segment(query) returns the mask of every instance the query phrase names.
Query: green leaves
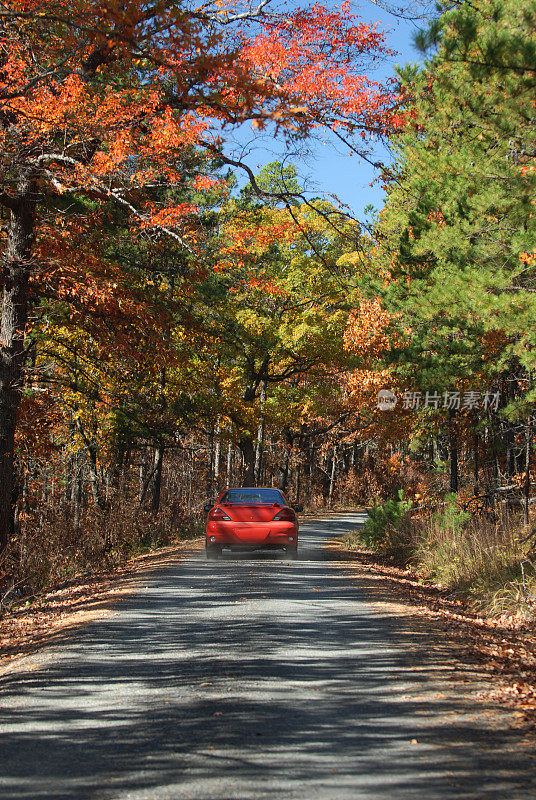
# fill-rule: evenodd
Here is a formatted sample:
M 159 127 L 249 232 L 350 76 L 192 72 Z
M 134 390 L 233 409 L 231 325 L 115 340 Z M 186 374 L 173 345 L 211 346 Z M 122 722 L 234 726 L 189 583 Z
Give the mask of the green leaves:
M 490 380 L 504 369 L 504 364 L 513 356 L 528 370 L 536 365 L 534 326 L 536 319 L 536 275 L 531 255 L 536 249 L 536 221 L 533 214 L 536 195 L 536 175 L 532 155 L 536 150 L 536 109 L 533 102 L 534 76 L 532 54 L 536 46 L 533 22 L 536 6 L 532 0 L 491 2 L 481 0 L 446 11 L 423 43 L 437 48 L 425 68 L 400 70 L 400 80 L 408 98 L 413 121 L 395 143 L 397 164 L 378 232 L 392 279 L 388 286 L 375 285 L 389 310 L 399 314 L 400 324 L 412 329 L 412 343 L 404 356 L 422 381 L 439 377 L 431 365 L 435 361 L 443 370 L 446 380 L 473 376 L 474 381 Z M 486 341 L 493 332 L 504 332 L 502 355 L 490 354 Z

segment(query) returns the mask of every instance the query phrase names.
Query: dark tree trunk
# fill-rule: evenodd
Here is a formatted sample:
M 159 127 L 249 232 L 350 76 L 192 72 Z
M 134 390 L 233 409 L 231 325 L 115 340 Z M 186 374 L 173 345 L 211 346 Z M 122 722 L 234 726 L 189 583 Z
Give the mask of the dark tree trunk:
M 139 460 L 138 475 L 138 502 L 141 504 L 143 500 L 143 494 L 147 469 L 147 449 L 147 447 L 140 448 Z
M 506 474 L 508 481 L 515 475 L 516 471 L 515 451 L 514 449 L 515 441 L 514 432 L 512 426 L 508 424 L 506 430 L 505 438 L 506 442 Z
M 337 463 L 337 446 L 335 443 L 333 446 L 333 452 L 331 465 L 329 485 L 328 502 L 328 506 L 331 507 L 332 506 L 336 475 Z
M 73 518 L 73 527 L 77 532 L 80 528 L 82 516 L 83 492 L 83 472 L 84 468 L 83 451 L 80 447 L 75 456 L 74 478 L 72 486 L 73 491 L 72 496 Z
M 163 460 L 164 450 L 163 446 L 160 443 L 155 450 L 154 473 L 152 489 L 151 510 L 155 513 L 159 511 L 161 494 Z
M 97 456 L 98 448 L 95 435 L 91 437 L 87 435 L 79 418 L 76 421 L 78 431 L 86 447 L 88 456 L 88 463 L 92 496 L 96 506 L 103 509 L 105 505 L 104 499 L 102 496 L 101 487 L 98 472 Z
M 278 467 L 279 473 L 278 487 L 282 492 L 286 491 L 288 485 L 290 474 L 290 466 L 291 452 L 295 438 L 289 428 L 284 428 L 283 430 L 284 440 L 286 445 L 283 463 Z
M 509 484 L 511 479 L 517 472 L 517 467 L 515 451 L 515 431 L 514 427 L 511 423 L 507 422 L 505 435 L 506 445 L 506 476 Z M 515 358 L 510 361 L 508 377 L 508 391 L 507 389 L 509 403 L 515 401 L 516 378 L 515 380 L 516 366 Z
M 295 474 L 295 482 L 294 503 L 300 503 L 301 481 L 301 464 L 298 463 L 296 467 Z
M 91 491 L 95 505 L 103 509 L 105 505 L 104 499 L 102 495 L 100 482 L 98 473 L 97 460 L 97 444 L 92 440 L 87 446 L 88 452 L 88 461 L 90 477 Z
M 314 436 L 311 436 L 309 447 L 308 460 L 308 470 L 309 484 L 311 490 L 314 479 L 315 465 L 315 455 L 316 457 L 315 448 L 315 441 Z
M 525 461 L 525 473 L 524 496 L 524 524 L 529 525 L 530 497 L 530 460 L 532 441 L 532 434 L 531 421 L 529 420 L 526 429 Z
M 129 449 L 123 441 L 119 440 L 115 445 L 112 455 L 112 462 L 108 471 L 106 487 L 106 503 L 110 502 L 113 497 L 120 493 L 124 475 L 128 470 L 128 461 L 130 456 Z
M 474 448 L 473 452 L 474 458 L 474 495 L 477 496 L 479 495 L 479 436 L 475 432 L 474 441 Z
M 243 457 L 244 463 L 244 476 L 243 478 L 245 486 L 254 486 L 255 478 L 255 449 L 252 437 L 244 437 L 239 440 L 238 445 Z
M 14 530 L 16 487 L 14 455 L 14 444 L 17 412 L 19 405 L 23 380 L 25 354 L 24 349 L 24 338 L 28 314 L 28 284 L 31 265 L 31 252 L 34 235 L 36 199 L 32 178 L 24 177 L 19 182 L 17 194 L 6 202 L 10 207 L 10 211 L 3 271 L 4 283 L 0 332 L 0 558 L 5 550 Z
M 287 451 L 283 464 L 279 466 L 279 472 L 278 487 L 282 492 L 286 491 L 288 483 L 290 467 L 290 453 Z
M 457 433 L 455 428 L 452 413 L 449 422 L 449 439 L 450 461 L 450 491 L 453 493 L 457 493 L 459 484 L 458 461 L 458 450 Z

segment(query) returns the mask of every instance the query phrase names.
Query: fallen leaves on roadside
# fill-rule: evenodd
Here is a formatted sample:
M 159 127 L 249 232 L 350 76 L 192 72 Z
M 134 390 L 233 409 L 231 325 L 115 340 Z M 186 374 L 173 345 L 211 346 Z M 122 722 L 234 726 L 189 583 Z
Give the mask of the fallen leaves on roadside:
M 327 545 L 332 557 L 348 563 L 359 576 L 386 586 L 393 603 L 400 604 L 399 612 L 416 614 L 429 620 L 431 631 L 434 626 L 441 632 L 442 640 L 456 648 L 459 659 L 452 667 L 476 667 L 487 675 L 491 687 L 479 694 L 484 699 L 505 704 L 520 711 L 525 722 L 536 728 L 536 631 L 533 625 L 512 617 L 491 618 L 479 615 L 461 601 L 450 596 L 447 591 L 437 586 L 419 584 L 418 576 L 410 570 L 399 568 L 366 551 L 347 551 L 337 539 Z M 463 680 L 458 671 L 448 680 Z
M 186 548 L 200 547 L 199 542 L 188 541 L 140 556 L 111 571 L 80 576 L 38 597 L 31 603 L 12 608 L 0 621 L 0 668 L 8 666 L 15 659 L 33 652 L 56 636 L 68 629 L 107 614 L 111 602 L 134 588 L 145 574 L 155 569 L 175 563 L 182 557 Z

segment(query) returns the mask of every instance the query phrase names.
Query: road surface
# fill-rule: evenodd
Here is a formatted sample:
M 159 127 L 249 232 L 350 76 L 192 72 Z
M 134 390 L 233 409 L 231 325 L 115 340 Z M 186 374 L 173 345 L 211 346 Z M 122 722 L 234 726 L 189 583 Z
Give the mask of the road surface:
M 60 643 L 26 659 L 0 680 L 0 796 L 5 800 L 363 800 L 443 800 L 467 798 L 513 800 L 536 797 L 535 762 L 511 723 L 511 713 L 488 708 L 474 697 L 480 686 L 471 680 L 460 684 L 452 670 L 452 651 L 413 617 L 393 614 L 375 604 L 384 590 L 355 582 L 343 565 L 327 558 L 321 549 L 327 540 L 357 526 L 364 516 L 356 514 L 302 526 L 300 560 L 288 561 L 277 554 L 226 556 L 222 561 L 206 562 L 202 554 L 152 575 L 146 585 L 116 605 L 108 617 L 85 626 Z

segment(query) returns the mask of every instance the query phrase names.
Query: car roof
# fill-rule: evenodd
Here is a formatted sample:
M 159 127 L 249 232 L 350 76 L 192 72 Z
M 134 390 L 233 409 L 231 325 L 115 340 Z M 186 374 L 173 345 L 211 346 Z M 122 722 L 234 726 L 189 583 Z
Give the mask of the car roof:
M 278 492 L 282 494 L 283 492 L 279 489 L 275 487 L 262 487 L 240 486 L 233 486 L 225 489 L 224 492 L 229 491 L 236 491 L 234 490 L 241 491 L 274 491 Z

